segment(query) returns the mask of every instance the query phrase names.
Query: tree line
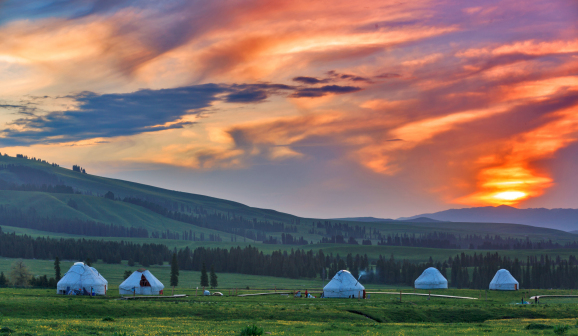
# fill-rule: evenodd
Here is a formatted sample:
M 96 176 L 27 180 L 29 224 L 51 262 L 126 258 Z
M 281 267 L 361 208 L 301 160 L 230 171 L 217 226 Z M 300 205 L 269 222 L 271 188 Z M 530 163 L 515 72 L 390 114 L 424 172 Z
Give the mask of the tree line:
M 33 238 L 27 235 L 17 235 L 14 233 L 5 233 L 0 229 L 0 256 L 10 258 L 41 259 L 53 259 L 58 256 L 62 259 L 73 260 L 84 260 L 88 258 L 92 260 L 102 260 L 106 263 L 120 263 L 122 259 L 137 262 L 146 267 L 152 264 L 161 264 L 162 262 L 169 261 L 172 254 L 170 250 L 164 244 L 137 244 L 130 242 L 117 242 L 87 239 L 81 239 L 65 238 L 58 239 L 41 237 Z
M 470 254 L 462 253 L 443 261 L 434 262 L 431 258 L 426 263 L 416 263 L 405 260 L 396 260 L 394 256 L 386 257 L 380 255 L 375 261 L 370 261 L 367 255 L 349 254 L 345 256 L 326 254 L 321 250 L 316 251 L 299 249 L 288 251 L 274 251 L 270 254 L 265 254 L 256 247 L 207 248 L 200 247 L 193 250 L 188 247 L 176 251 L 170 251 L 164 244 L 141 244 L 80 239 L 33 238 L 26 235 L 7 234 L 0 231 L 0 256 L 12 258 L 41 259 L 53 259 L 57 256 L 70 260 L 100 259 L 108 263 L 118 263 L 122 260 L 129 260 L 129 264 L 137 262 L 146 267 L 152 264 L 160 264 L 170 260 L 174 252 L 179 269 L 201 271 L 203 263 L 213 266 L 215 271 L 220 272 L 262 275 L 291 278 L 315 278 L 328 279 L 341 269 L 348 269 L 356 277 L 363 276 L 362 281 L 366 283 L 375 283 L 412 286 L 416 278 L 428 267 L 436 267 L 449 281 L 451 286 L 461 288 L 486 288 L 498 269 L 503 268 L 508 269 L 519 282 L 522 288 L 578 288 L 578 260 L 574 255 L 566 259 L 544 255 L 529 257 L 525 260 L 513 259 L 498 253 Z

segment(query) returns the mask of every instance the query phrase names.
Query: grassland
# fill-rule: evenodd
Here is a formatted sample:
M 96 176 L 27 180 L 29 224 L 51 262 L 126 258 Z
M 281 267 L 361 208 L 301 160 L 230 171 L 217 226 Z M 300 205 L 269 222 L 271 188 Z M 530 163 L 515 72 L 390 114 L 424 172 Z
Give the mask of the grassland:
M 578 311 L 578 301 L 562 300 L 544 300 L 538 305 L 517 305 L 522 296 L 530 295 L 527 291 L 509 292 L 489 292 L 486 300 L 485 291 L 469 290 L 443 290 L 438 293 L 481 298 L 477 300 L 458 300 L 409 296 L 404 296 L 400 303 L 397 295 L 373 294 L 368 300 L 334 299 L 308 299 L 277 295 L 254 297 L 237 297 L 233 296 L 213 297 L 195 296 L 194 290 L 179 290 L 191 296 L 183 299 L 149 300 L 118 300 L 118 295 L 111 291 L 107 297 L 73 297 L 56 295 L 53 290 L 0 288 L 0 326 L 14 335 L 126 335 L 237 335 L 245 325 L 256 324 L 273 335 L 309 335 L 313 334 L 346 335 L 479 335 L 495 334 L 516 335 L 524 334 L 539 335 L 554 335 L 554 327 L 562 325 L 571 326 L 566 334 L 577 335 L 576 318 Z M 525 329 L 530 323 L 539 324 L 549 329 Z M 550 294 L 570 293 L 567 291 L 540 291 Z

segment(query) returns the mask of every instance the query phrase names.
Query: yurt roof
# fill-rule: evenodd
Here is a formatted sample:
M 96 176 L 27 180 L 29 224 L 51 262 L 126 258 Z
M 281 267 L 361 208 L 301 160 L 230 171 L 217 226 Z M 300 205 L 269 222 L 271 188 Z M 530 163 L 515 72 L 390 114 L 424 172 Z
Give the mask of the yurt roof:
M 519 284 L 517 280 L 513 277 L 509 271 L 505 269 L 501 269 L 496 272 L 496 273 L 494 277 L 491 282 L 491 283 L 510 284 Z
M 108 283 L 99 273 L 92 268 L 88 266 L 82 262 L 76 262 L 64 275 L 58 283 L 61 286 L 69 284 L 72 285 L 76 285 L 80 283 L 84 285 L 90 285 L 94 286 L 99 285 L 107 285 Z
M 340 291 L 353 290 L 361 290 L 366 289 L 359 282 L 358 280 L 354 278 L 350 272 L 346 270 L 342 270 L 337 272 L 330 282 L 324 287 L 324 290 Z
M 96 268 L 92 267 L 90 267 L 91 270 L 96 273 L 99 277 L 100 278 L 105 282 L 106 282 L 107 285 L 108 283 L 108 281 L 100 274 Z
M 416 284 L 434 284 L 447 283 L 447 279 L 435 268 L 434 267 L 430 267 L 425 270 L 424 271 L 415 281 Z

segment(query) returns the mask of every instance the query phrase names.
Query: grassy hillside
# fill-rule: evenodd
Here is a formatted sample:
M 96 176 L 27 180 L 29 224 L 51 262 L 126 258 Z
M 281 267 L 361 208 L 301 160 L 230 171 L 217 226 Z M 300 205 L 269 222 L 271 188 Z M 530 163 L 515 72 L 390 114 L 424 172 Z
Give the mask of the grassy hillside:
M 225 240 L 230 240 L 230 234 L 181 222 L 164 217 L 145 208 L 124 202 L 110 200 L 102 197 L 73 194 L 62 194 L 26 191 L 12 191 L 0 190 L 0 204 L 29 211 L 32 207 L 38 216 L 53 218 L 74 218 L 124 226 L 144 228 L 150 232 L 157 231 L 163 231 L 168 229 L 179 232 L 191 230 L 197 234 L 202 233 L 207 234 L 218 234 Z M 66 204 L 70 200 L 74 200 L 78 206 L 76 210 Z M 42 232 L 38 235 L 47 236 L 54 236 L 54 233 Z M 1 224 L 10 226 L 10 222 Z
M 48 218 L 58 218 L 86 220 L 129 227 L 145 228 L 150 232 L 167 230 L 178 232 L 191 230 L 197 233 L 218 234 L 226 241 L 230 241 L 231 234 L 200 227 L 169 218 L 140 206 L 120 201 L 115 201 L 101 197 L 110 190 L 117 198 L 133 197 L 159 204 L 171 211 L 189 216 L 202 216 L 207 213 L 237 216 L 249 220 L 280 222 L 296 227 L 297 231 L 290 233 L 294 236 L 301 237 L 310 242 L 317 243 L 326 235 L 325 229 L 318 229 L 317 222 L 345 223 L 352 227 L 358 226 L 377 231 L 384 235 L 407 234 L 425 234 L 435 232 L 443 232 L 458 235 L 492 235 L 497 234 L 520 239 L 549 240 L 562 243 L 577 240 L 578 235 L 562 231 L 517 224 L 473 223 L 407 221 L 361 222 L 342 220 L 329 220 L 299 217 L 274 211 L 250 207 L 236 202 L 194 194 L 173 191 L 137 183 L 100 177 L 50 165 L 39 161 L 5 156 L 0 156 L 0 166 L 12 165 L 29 167 L 47 174 L 54 180 L 71 187 L 80 194 L 65 194 L 31 191 L 0 190 L 0 205 L 8 205 L 25 213 L 32 211 L 39 217 Z M 30 176 L 3 168 L 0 172 L 0 182 L 22 185 L 30 183 Z M 280 239 L 281 231 L 265 232 L 266 235 Z M 74 201 L 76 208 L 69 206 L 68 201 Z M 250 239 L 240 238 L 245 242 L 254 242 Z M 7 226 L 11 223 L 0 223 Z M 180 244 L 190 244 L 188 241 Z
M 54 167 L 49 164 L 27 159 L 4 156 L 0 156 L 0 165 L 10 164 L 27 166 L 56 175 L 59 180 L 81 192 L 87 192 L 99 197 L 110 191 L 120 198 L 128 197 L 153 198 L 173 203 L 177 206 L 201 206 L 206 209 L 225 213 L 229 212 L 239 216 L 275 221 L 280 221 L 289 223 L 295 220 L 295 216 L 275 211 L 250 207 L 236 202 L 195 194 L 173 191 L 142 184 L 120 180 L 101 177 L 89 174 L 84 174 L 60 167 Z M 14 174 L 3 170 L 0 174 L 0 179 L 22 184 L 28 183 Z

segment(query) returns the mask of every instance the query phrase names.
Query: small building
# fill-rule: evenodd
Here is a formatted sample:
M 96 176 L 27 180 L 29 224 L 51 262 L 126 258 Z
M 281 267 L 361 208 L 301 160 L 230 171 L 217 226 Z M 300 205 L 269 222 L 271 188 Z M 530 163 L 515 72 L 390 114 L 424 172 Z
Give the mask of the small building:
M 330 282 L 323 288 L 323 298 L 364 298 L 365 287 L 360 284 L 358 280 L 354 278 L 350 272 L 346 270 L 342 270 L 337 272 Z
M 141 268 L 131 274 L 125 281 L 121 283 L 119 287 L 119 291 L 121 295 L 131 295 L 135 294 L 142 295 L 162 295 L 163 293 L 164 285 L 149 271 L 143 268 Z
M 437 269 L 433 267 L 428 267 L 415 281 L 415 285 L 414 285 L 416 289 L 448 289 L 448 281 Z
M 504 269 L 499 269 L 492 280 L 489 285 L 489 290 L 519 290 L 519 284 L 517 280 L 512 276 L 508 270 Z
M 57 285 L 57 294 L 74 295 L 106 295 L 108 283 L 104 277 L 95 269 L 88 266 L 82 262 L 76 262 L 60 280 Z

